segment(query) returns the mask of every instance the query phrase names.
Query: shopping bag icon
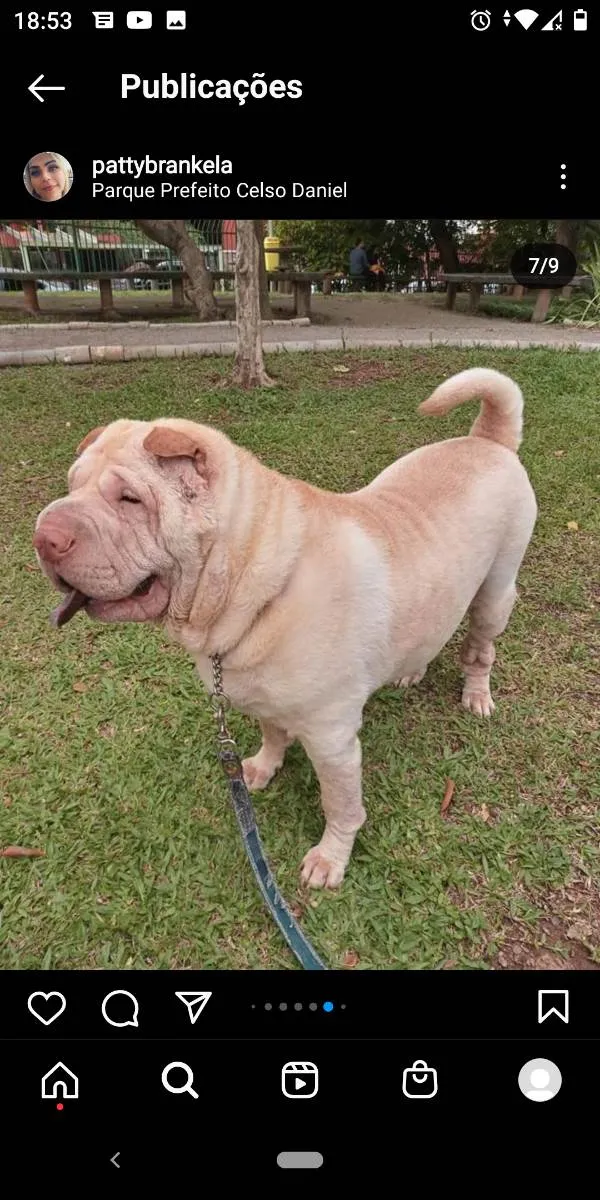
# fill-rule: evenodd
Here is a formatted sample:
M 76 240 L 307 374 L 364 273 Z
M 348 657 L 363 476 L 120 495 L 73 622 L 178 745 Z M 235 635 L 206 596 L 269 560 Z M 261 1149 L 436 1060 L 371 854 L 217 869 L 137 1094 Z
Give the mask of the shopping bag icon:
M 437 1071 L 429 1067 L 424 1060 L 415 1060 L 411 1067 L 407 1068 L 403 1071 L 403 1079 L 402 1088 L 404 1095 L 408 1098 L 432 1098 L 437 1094 L 438 1088 Z

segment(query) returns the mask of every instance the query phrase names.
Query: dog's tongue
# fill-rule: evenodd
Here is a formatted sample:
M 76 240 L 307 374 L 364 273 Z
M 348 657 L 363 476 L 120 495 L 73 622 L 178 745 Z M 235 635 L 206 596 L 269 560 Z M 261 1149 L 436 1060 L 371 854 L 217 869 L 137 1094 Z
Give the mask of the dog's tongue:
M 86 604 L 88 597 L 76 589 L 74 589 L 66 595 L 59 605 L 53 611 L 50 618 L 52 625 L 56 628 L 60 628 L 66 623 Z

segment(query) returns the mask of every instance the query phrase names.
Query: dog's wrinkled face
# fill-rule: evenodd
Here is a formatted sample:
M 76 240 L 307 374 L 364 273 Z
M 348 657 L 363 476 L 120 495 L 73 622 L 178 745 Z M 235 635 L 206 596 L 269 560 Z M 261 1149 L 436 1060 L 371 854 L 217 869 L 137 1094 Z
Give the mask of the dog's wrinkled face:
M 156 423 L 120 420 L 104 428 L 93 430 L 78 447 L 78 456 L 68 474 L 69 495 L 49 504 L 37 518 L 34 545 L 41 568 L 65 597 L 53 615 L 54 624 L 61 626 L 82 607 L 93 618 L 104 621 L 137 621 L 158 620 L 173 612 L 179 616 L 183 598 L 193 591 L 202 565 L 203 544 L 214 525 L 209 454 L 202 442 L 202 428 L 178 420 Z

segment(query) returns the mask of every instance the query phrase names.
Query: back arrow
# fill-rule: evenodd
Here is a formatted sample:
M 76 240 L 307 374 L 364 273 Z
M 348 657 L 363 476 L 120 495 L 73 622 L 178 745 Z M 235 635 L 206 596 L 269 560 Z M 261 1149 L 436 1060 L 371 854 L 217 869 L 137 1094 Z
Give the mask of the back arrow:
M 119 1156 L 120 1156 L 120 1152 L 116 1152 L 110 1160 L 117 1169 L 120 1169 L 120 1164 L 116 1161 Z
M 45 85 L 42 87 L 39 86 L 44 77 L 43 72 L 27 89 L 34 95 L 36 99 L 43 103 L 45 98 L 38 93 L 48 90 L 53 91 L 66 90 L 64 86 L 53 86 Z

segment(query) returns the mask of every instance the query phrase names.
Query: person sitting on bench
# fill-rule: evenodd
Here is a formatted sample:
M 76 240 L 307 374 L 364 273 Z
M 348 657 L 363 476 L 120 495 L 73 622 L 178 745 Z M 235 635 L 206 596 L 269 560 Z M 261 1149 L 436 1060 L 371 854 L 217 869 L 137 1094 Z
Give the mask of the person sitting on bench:
M 358 291 L 368 286 L 370 278 L 369 263 L 363 240 L 359 238 L 350 253 L 350 267 L 349 271 L 352 291 Z
M 374 291 L 385 291 L 386 282 L 385 275 L 385 269 L 380 256 L 377 252 L 374 257 L 369 268 L 370 280 L 370 289 Z

